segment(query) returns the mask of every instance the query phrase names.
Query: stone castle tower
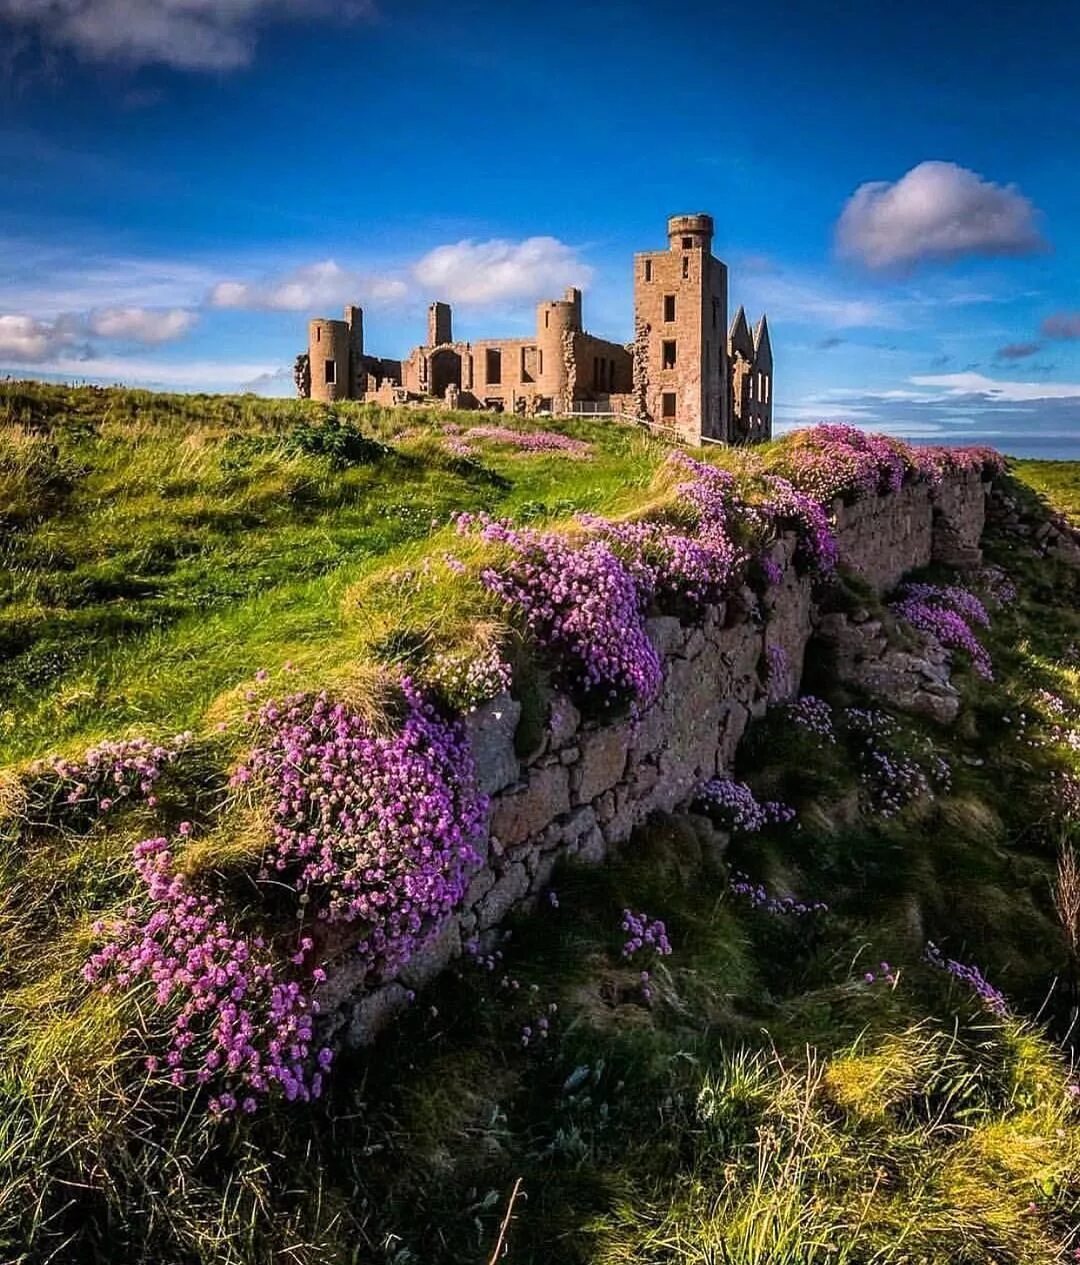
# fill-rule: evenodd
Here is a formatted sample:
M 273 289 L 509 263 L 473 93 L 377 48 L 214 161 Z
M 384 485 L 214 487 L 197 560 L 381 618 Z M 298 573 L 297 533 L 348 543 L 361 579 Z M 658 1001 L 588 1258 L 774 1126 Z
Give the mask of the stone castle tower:
M 686 442 L 755 442 L 771 437 L 773 360 L 767 322 L 763 316 L 752 333 L 741 308 L 728 329 L 728 269 L 712 252 L 713 220 L 707 213 L 675 215 L 667 221 L 668 249 L 634 256 L 634 343 L 625 346 L 590 334 L 584 328 L 581 291 L 571 287 L 563 297 L 537 304 L 535 337 L 454 341 L 451 305 L 435 301 L 428 308 L 427 340 L 402 361 L 365 354 L 362 309 L 347 306 L 343 320 L 311 320 L 308 353 L 311 398 L 328 403 L 345 399 L 369 399 L 391 404 L 438 399 L 452 406 L 536 415 L 585 413 L 625 417 L 678 433 Z

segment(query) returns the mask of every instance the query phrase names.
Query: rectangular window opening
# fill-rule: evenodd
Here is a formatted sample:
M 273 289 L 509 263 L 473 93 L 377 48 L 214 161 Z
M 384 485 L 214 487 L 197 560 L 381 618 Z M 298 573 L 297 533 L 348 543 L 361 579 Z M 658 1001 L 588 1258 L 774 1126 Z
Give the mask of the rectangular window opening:
M 684 255 L 682 259 L 682 276 L 684 279 L 689 277 L 689 257 Z
M 682 237 L 682 249 L 691 249 L 693 245 L 693 241 L 691 237 Z
M 713 297 L 712 304 L 712 323 L 713 329 L 717 329 L 718 319 L 718 300 Z
M 336 385 L 336 362 L 329 358 L 325 363 L 325 381 L 327 385 Z
M 661 395 L 662 407 L 662 417 L 665 419 L 674 419 L 676 415 L 676 394 L 672 392 L 666 392 Z
M 676 295 L 669 294 L 664 296 L 664 318 L 665 322 L 673 322 L 676 318 Z
M 485 380 L 488 385 L 501 385 L 501 350 L 488 348 L 485 354 Z
M 662 344 L 662 369 L 673 369 L 676 365 L 676 340 L 664 340 Z
M 645 260 L 644 265 L 644 280 L 647 282 L 651 282 L 652 278 L 652 260 Z

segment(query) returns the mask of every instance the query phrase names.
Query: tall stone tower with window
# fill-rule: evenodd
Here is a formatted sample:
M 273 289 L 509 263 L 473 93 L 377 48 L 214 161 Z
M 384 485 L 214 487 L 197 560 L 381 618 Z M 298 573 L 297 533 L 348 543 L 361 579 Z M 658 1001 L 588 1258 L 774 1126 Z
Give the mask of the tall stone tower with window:
M 712 255 L 713 219 L 708 214 L 675 215 L 668 220 L 668 250 L 635 254 L 634 300 L 635 304 L 634 388 L 639 416 L 679 431 L 690 443 L 698 443 L 702 437 L 726 441 L 730 434 L 727 330 L 728 274 L 726 265 Z

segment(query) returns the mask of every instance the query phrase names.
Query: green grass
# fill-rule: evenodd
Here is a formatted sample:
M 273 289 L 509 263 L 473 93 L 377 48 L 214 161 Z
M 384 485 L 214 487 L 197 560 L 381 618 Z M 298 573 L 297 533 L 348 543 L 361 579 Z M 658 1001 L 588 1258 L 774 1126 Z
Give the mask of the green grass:
M 382 567 L 411 564 L 441 541 L 454 541 L 446 522 L 455 512 L 477 509 L 530 521 L 625 506 L 650 480 L 664 449 L 635 430 L 604 423 L 577 423 L 562 428 L 594 445 L 591 461 L 521 455 L 492 443 L 481 462 L 458 460 L 422 435 L 445 422 L 476 423 L 476 416 L 387 411 L 346 404 L 331 412 L 317 404 L 183 397 L 0 384 L 0 522 L 8 522 L 0 557 L 0 764 L 132 729 L 171 733 L 196 725 L 213 699 L 262 668 L 274 670 L 289 660 L 324 677 L 358 658 L 356 619 L 342 605 L 349 588 Z M 351 424 L 386 445 L 340 455 L 317 439 Z
M 1075 523 L 1080 524 L 1080 461 L 1045 461 L 1013 459 L 1009 462 L 1013 473 L 1020 482 L 1030 488 L 1061 513 L 1065 514 Z
M 594 446 L 590 462 L 521 455 L 492 444 L 478 463 L 461 463 L 424 433 L 473 418 L 258 401 L 22 387 L 0 385 L 0 507 L 6 575 L 0 596 L 1 766 L 119 732 L 197 731 L 190 755 L 161 785 L 158 813 L 138 808 L 87 831 L 0 832 L 0 1261 L 86 1265 L 354 1265 L 445 1265 L 490 1259 L 515 1181 L 522 1181 L 506 1238 L 511 1265 L 962 1265 L 1064 1261 L 1080 1243 L 1080 1118 L 1069 1084 L 1079 990 L 1050 895 L 1058 850 L 1079 828 L 1051 811 L 1051 776 L 1080 770 L 1080 757 L 1050 695 L 1080 715 L 1080 581 L 1061 564 L 991 537 L 987 556 L 1012 569 L 1020 597 L 993 618 L 994 683 L 960 674 L 965 709 L 947 733 L 904 720 L 903 750 L 931 742 L 954 766 L 952 792 L 883 821 L 869 809 L 848 754 L 811 743 L 775 714 L 756 727 L 740 754 L 740 777 L 798 807 L 801 827 L 730 842 L 696 814 L 657 818 L 603 869 L 563 867 L 553 880 L 559 899 L 518 920 L 492 969 L 465 959 L 424 993 L 374 1049 L 343 1057 L 318 1108 L 279 1106 L 241 1126 L 209 1127 L 144 1079 L 132 1037 L 146 1017 L 78 985 L 94 918 L 124 902 L 132 842 L 185 816 L 205 828 L 188 862 L 226 873 L 260 841 L 236 812 L 219 815 L 234 715 L 260 667 L 276 691 L 286 680 L 366 689 L 375 664 L 474 635 L 483 597 L 443 568 L 441 553 L 474 549 L 445 527 L 452 512 L 478 508 L 528 521 L 558 520 L 581 508 L 629 513 L 664 492 L 654 477 L 665 451 L 636 432 L 597 422 L 565 427 Z M 734 866 L 779 889 L 829 901 L 829 915 L 805 921 L 770 918 L 732 897 L 726 878 Z M 675 953 L 652 965 L 651 1004 L 621 952 L 624 907 L 665 919 Z M 921 956 L 927 938 L 981 969 L 1009 998 L 1013 1015 L 998 1021 Z M 1080 504 L 1080 469 L 1019 462 L 1027 495 Z M 836 704 L 863 701 L 841 693 L 818 662 L 810 678 Z M 847 585 L 827 597 L 831 607 L 869 600 Z M 883 960 L 899 971 L 895 984 L 863 980 Z M 543 1015 L 551 1035 L 521 1043 Z

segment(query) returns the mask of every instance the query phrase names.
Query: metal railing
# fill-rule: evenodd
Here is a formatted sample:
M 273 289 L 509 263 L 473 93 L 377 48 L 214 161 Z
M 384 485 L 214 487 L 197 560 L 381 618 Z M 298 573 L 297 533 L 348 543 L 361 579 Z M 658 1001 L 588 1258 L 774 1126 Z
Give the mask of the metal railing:
M 570 412 L 564 412 L 556 415 L 567 418 L 606 418 L 645 429 L 649 431 L 668 435 L 683 443 L 688 442 L 688 436 L 677 427 L 655 422 L 619 411 L 613 410 L 599 402 L 591 401 L 573 401 Z M 700 434 L 696 442 L 708 445 L 730 446 L 723 441 Z

